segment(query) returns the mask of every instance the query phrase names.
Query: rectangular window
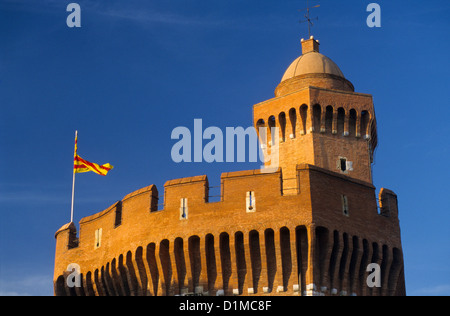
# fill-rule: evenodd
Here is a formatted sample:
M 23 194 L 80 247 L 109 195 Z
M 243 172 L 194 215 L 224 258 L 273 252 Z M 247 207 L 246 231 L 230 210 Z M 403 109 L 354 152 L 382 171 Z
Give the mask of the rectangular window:
M 347 158 L 343 157 L 339 157 L 336 167 L 338 171 L 339 170 L 344 173 L 348 173 L 349 171 L 353 171 L 353 162 L 347 160 Z
M 341 171 L 344 171 L 344 173 L 347 169 L 347 162 L 345 158 L 340 158 L 340 167 Z
M 343 215 L 347 216 L 348 217 L 349 215 L 348 200 L 347 196 L 343 195 L 341 196 L 342 200 L 342 205 Z
M 246 193 L 246 212 L 248 213 L 255 212 L 256 210 L 256 204 L 255 193 L 254 191 L 250 191 Z
M 95 240 L 94 249 L 98 249 L 101 245 L 102 229 L 102 228 L 95 230 Z
M 120 201 L 116 204 L 115 217 L 115 227 L 117 227 L 121 225 L 122 221 L 122 202 Z
M 182 198 L 180 201 L 180 220 L 187 220 L 188 218 L 188 199 L 186 198 Z

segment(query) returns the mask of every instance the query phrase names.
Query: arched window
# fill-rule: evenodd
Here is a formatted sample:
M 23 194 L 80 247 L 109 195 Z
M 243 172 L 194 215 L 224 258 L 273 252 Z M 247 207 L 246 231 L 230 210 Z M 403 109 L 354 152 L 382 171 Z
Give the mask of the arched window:
M 308 106 L 304 104 L 305 105 L 302 105 L 300 109 L 301 125 L 301 129 L 300 133 L 303 135 L 306 134 L 307 130 L 307 120 L 308 110 Z
M 369 127 L 370 115 L 368 111 L 363 111 L 361 114 L 361 134 L 364 139 L 368 139 L 370 136 L 370 132 L 368 128 Z
M 357 114 L 356 110 L 352 109 L 351 109 L 349 113 L 349 136 L 351 136 L 355 137 L 356 135 L 356 128 Z
M 265 127 L 266 125 L 264 120 L 263 119 L 259 119 L 256 124 L 256 125 L 257 128 L 261 127 Z
M 275 130 L 276 125 L 276 121 L 275 116 L 270 116 L 268 120 L 269 134 L 270 136 L 269 145 L 275 145 L 275 143 L 276 137 L 274 133 L 276 133 L 276 128 Z
M 337 126 L 337 131 L 339 136 L 341 136 L 344 134 L 345 118 L 345 111 L 342 107 L 338 109 Z
M 332 133 L 333 117 L 333 107 L 331 106 L 327 106 L 326 108 L 325 121 L 325 125 L 326 133 Z
M 290 123 L 291 121 L 292 132 L 290 136 L 291 139 L 294 139 L 296 136 L 296 130 L 297 118 L 296 111 L 293 107 L 292 109 L 290 109 L 289 113 Z
M 267 127 L 265 122 L 263 119 L 259 119 L 256 124 L 256 131 L 261 145 L 266 145 L 267 143 L 267 128 L 264 132 L 264 129 Z
M 321 106 L 317 104 L 313 106 L 313 131 L 316 132 L 320 132 L 321 118 Z
M 282 111 L 279 115 L 279 123 L 281 131 L 281 137 L 280 142 L 284 142 L 286 139 L 286 134 L 285 136 L 286 128 L 286 114 L 283 112 Z

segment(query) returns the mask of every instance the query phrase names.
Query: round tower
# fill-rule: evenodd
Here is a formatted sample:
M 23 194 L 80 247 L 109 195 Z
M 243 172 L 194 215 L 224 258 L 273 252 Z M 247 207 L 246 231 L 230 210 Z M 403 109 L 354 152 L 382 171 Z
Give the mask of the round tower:
M 296 170 L 296 165 L 303 163 L 314 165 L 335 172 L 370 183 L 372 182 L 371 167 L 373 160 L 373 155 L 377 142 L 376 124 L 372 96 L 368 94 L 356 93 L 353 84 L 347 80 L 339 67 L 329 58 L 319 52 L 319 41 L 312 37 L 307 40 L 302 40 L 302 54 L 288 67 L 275 91 L 275 98 L 255 105 L 254 110 L 254 127 L 278 128 L 278 140 L 269 132 L 269 147 L 278 146 L 273 149 L 279 153 L 279 165 L 283 173 L 283 193 L 288 194 L 298 194 L 298 180 L 295 176 Z

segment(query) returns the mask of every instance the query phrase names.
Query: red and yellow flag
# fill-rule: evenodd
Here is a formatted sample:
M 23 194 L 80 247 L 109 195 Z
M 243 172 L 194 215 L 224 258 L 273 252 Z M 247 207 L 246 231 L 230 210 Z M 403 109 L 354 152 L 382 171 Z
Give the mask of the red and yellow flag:
M 109 164 L 99 165 L 95 163 L 92 163 L 80 157 L 77 153 L 77 134 L 75 140 L 74 162 L 74 173 L 80 173 L 91 172 L 91 171 L 103 176 L 106 176 L 108 172 L 112 169 L 113 169 L 113 166 Z

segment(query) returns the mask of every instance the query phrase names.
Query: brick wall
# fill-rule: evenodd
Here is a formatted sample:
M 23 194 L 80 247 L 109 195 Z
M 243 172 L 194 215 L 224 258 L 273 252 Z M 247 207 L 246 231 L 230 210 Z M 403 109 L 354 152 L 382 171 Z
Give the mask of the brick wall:
M 121 224 L 117 227 L 116 204 L 102 212 L 80 220 L 79 246 L 69 249 L 69 234 L 75 234 L 75 225 L 65 225 L 56 233 L 55 294 L 90 295 L 99 294 L 140 295 L 171 295 L 187 293 L 198 293 L 213 295 L 222 292 L 227 295 L 286 295 L 319 293 L 330 294 L 333 286 L 340 291 L 362 294 L 363 287 L 353 282 L 350 290 L 350 281 L 341 284 L 331 283 L 329 270 L 332 251 L 333 237 L 336 232 L 341 236 L 345 233 L 348 239 L 356 235 L 361 245 L 364 240 L 386 246 L 389 254 L 401 250 L 396 218 L 378 215 L 375 199 L 375 191 L 371 184 L 356 180 L 310 165 L 299 165 L 297 169 L 300 190 L 297 195 L 282 196 L 281 172 L 270 174 L 263 174 L 258 170 L 222 174 L 222 201 L 211 203 L 205 202 L 208 180 L 205 176 L 168 181 L 165 186 L 166 197 L 164 210 L 155 212 L 151 206 L 157 198 L 157 187 L 151 186 L 132 193 L 123 199 Z M 80 265 L 83 278 L 83 287 L 74 292 L 67 288 L 62 281 L 67 275 L 66 268 L 71 262 Z M 254 191 L 257 206 L 255 212 L 247 213 L 245 198 L 248 191 Z M 183 197 L 188 199 L 189 216 L 187 220 L 180 219 L 180 201 Z M 341 194 L 348 195 L 350 213 L 348 217 L 342 214 Z M 95 231 L 102 228 L 101 247 L 95 248 Z M 390 287 L 386 286 L 385 292 L 397 292 L 396 283 Z M 390 280 L 397 280 L 400 269 L 387 269 L 396 273 Z M 316 247 L 319 236 L 326 247 Z M 345 280 L 360 280 L 346 275 Z M 351 271 L 358 271 L 353 263 Z M 328 238 L 322 237 L 325 230 Z

